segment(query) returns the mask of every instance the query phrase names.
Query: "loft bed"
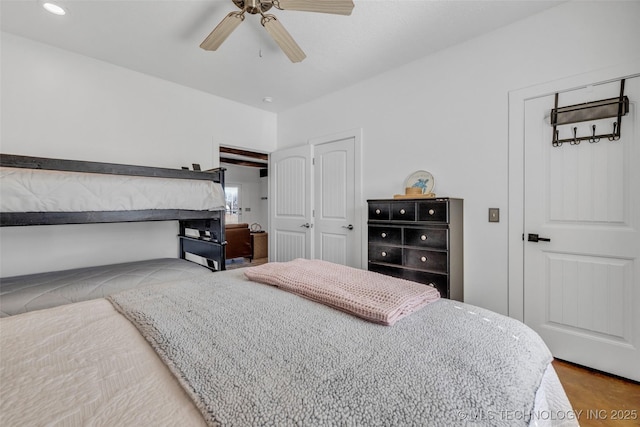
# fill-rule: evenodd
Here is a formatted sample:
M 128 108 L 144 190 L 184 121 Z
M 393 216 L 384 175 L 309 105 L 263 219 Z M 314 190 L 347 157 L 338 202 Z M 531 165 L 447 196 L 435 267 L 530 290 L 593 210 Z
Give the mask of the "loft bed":
M 204 172 L 120 164 L 0 154 L 0 227 L 47 225 L 161 221 L 179 221 L 179 259 L 151 260 L 5 278 L 1 278 L 0 299 L 0 316 L 7 315 L 105 296 L 114 291 L 153 284 L 211 270 L 225 270 L 224 193 L 224 167 Z
M 17 226 L 127 222 L 177 220 L 183 221 L 196 220 L 212 220 L 216 221 L 221 218 L 219 205 L 216 210 L 190 210 L 174 208 L 151 209 L 91 211 L 78 211 L 10 212 L 2 210 L 0 218 L 0 226 Z M 105 175 L 114 175 L 132 177 L 148 177 L 186 180 L 209 181 L 220 184 L 224 190 L 224 168 L 215 169 L 205 172 L 120 164 L 46 158 L 4 154 L 0 154 L 0 166 L 4 168 L 16 168 L 40 171 L 51 171 Z

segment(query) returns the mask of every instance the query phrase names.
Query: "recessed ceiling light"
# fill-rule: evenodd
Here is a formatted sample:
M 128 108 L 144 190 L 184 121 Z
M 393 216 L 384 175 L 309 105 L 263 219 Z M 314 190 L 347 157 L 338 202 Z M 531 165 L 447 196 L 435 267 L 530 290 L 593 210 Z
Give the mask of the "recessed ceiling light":
M 61 16 L 66 14 L 66 13 L 65 9 L 60 6 L 53 3 L 48 2 L 44 2 L 46 3 L 43 3 L 43 6 L 47 11 L 56 15 L 60 15 Z

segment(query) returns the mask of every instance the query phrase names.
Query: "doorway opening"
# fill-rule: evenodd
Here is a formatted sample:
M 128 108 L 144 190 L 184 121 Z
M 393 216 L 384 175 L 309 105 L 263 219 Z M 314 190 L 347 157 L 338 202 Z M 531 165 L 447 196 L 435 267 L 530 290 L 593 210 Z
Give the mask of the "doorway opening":
M 227 229 L 233 225 L 234 230 L 228 231 L 226 235 L 228 245 L 243 246 L 250 245 L 251 255 L 244 256 L 244 261 L 254 263 L 266 262 L 268 258 L 268 235 L 267 231 L 269 227 L 268 194 L 268 154 L 242 149 L 220 146 L 220 165 L 226 169 L 225 175 L 226 221 Z M 238 226 L 245 231 L 238 233 Z

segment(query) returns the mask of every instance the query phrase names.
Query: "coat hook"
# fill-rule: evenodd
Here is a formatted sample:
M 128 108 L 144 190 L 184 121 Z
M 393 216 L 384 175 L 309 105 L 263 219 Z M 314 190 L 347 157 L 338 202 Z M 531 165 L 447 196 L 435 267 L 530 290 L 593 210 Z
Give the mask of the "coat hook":
M 618 129 L 618 122 L 616 121 L 617 122 L 613 122 L 613 133 L 608 138 L 609 141 L 616 141 L 620 139 L 620 136 L 617 131 Z
M 559 142 L 559 130 L 555 130 L 554 135 L 553 141 L 552 142 L 552 146 L 557 147 L 558 147 L 562 146 L 562 142 Z
M 570 141 L 571 146 L 572 145 L 577 145 L 581 142 L 577 139 L 577 127 L 573 127 L 573 134 L 574 134 L 573 139 L 574 140 Z
M 600 138 L 596 138 L 596 125 L 592 125 L 592 135 L 590 139 L 589 140 L 590 143 L 596 143 L 600 141 Z

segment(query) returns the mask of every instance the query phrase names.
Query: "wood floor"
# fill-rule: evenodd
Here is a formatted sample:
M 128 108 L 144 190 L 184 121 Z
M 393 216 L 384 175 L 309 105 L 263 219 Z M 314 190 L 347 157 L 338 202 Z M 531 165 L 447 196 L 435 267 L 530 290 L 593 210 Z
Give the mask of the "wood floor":
M 239 258 L 232 261 L 226 264 L 226 269 L 229 270 L 238 268 L 249 267 L 260 265 L 268 262 L 268 258 L 257 258 L 250 261 L 246 258 L 240 259 Z
M 576 365 L 556 359 L 553 365 L 578 418 L 580 425 L 584 427 L 608 426 L 615 427 L 640 426 L 640 384 L 635 382 L 611 376 Z

